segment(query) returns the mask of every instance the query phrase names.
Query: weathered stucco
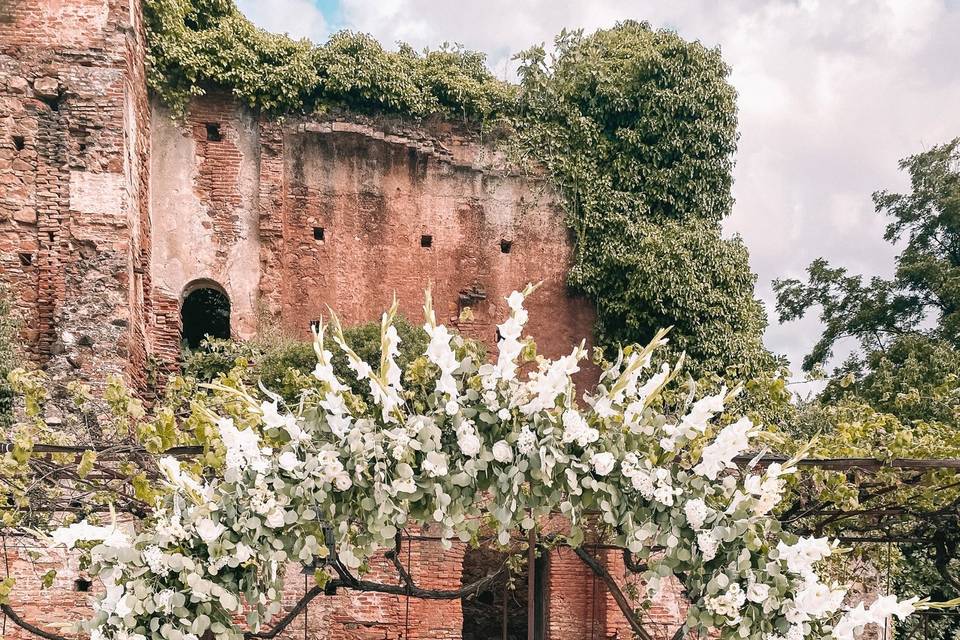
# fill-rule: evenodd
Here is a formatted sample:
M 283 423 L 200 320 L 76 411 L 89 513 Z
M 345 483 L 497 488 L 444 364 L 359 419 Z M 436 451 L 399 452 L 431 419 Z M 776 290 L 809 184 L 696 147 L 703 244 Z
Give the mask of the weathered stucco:
M 495 348 L 496 324 L 506 315 L 505 296 L 529 282 L 544 283 L 531 301 L 530 328 L 544 352 L 555 357 L 591 331 L 593 317 L 589 304 L 568 294 L 564 282 L 572 246 L 559 209 L 544 182 L 511 172 L 494 148 L 448 125 L 416 126 L 388 120 L 362 121 L 352 116 L 314 120 L 256 121 L 224 95 L 195 100 L 185 123 L 173 123 L 159 107 L 154 108 L 151 163 L 152 268 L 155 299 L 176 299 L 189 282 L 202 278 L 220 283 L 234 303 L 234 335 L 248 336 L 256 330 L 255 320 L 273 319 L 291 336 L 309 338 L 310 323 L 334 309 L 347 324 L 375 320 L 396 294 L 403 314 L 418 321 L 425 287 L 431 286 L 440 318 Z M 161 323 L 155 335 L 157 343 L 173 342 L 172 323 Z M 207 126 L 218 128 L 220 140 L 207 141 Z M 460 323 L 461 310 L 469 305 L 474 319 Z
M 229 110 L 231 118 L 221 125 L 222 142 L 208 142 L 205 127 L 178 126 L 161 106 L 153 104 L 150 205 L 153 240 L 151 259 L 154 293 L 157 298 L 180 301 L 187 287 L 196 281 L 213 280 L 224 289 L 231 301 L 233 334 L 239 338 L 252 338 L 256 331 L 259 254 L 257 196 L 258 141 L 256 123 L 250 115 L 238 109 Z

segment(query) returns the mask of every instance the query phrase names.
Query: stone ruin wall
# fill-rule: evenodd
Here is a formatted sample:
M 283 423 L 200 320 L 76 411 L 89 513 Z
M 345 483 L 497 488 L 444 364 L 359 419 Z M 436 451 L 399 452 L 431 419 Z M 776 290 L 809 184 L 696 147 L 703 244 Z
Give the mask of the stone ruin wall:
M 569 296 L 563 284 L 572 245 L 559 208 L 542 180 L 513 173 L 492 146 L 448 123 L 422 124 L 352 116 L 274 120 L 255 116 L 224 95 L 213 94 L 192 104 L 185 122 L 175 122 L 148 95 L 144 80 L 144 33 L 138 0 L 8 0 L 0 3 L 0 274 L 23 315 L 27 355 L 51 374 L 57 395 L 66 381 L 83 380 L 99 391 L 108 374 L 119 374 L 141 391 L 148 391 L 150 367 L 174 368 L 180 351 L 180 305 L 184 293 L 197 284 L 216 283 L 231 297 L 233 336 L 252 338 L 265 321 L 303 339 L 329 304 L 348 324 L 376 319 L 396 292 L 403 314 L 418 322 L 424 285 L 431 282 L 439 318 L 494 347 L 496 322 L 506 313 L 503 297 L 530 281 L 543 281 L 542 289 L 530 300 L 530 329 L 543 353 L 557 357 L 590 331 L 594 318 L 588 303 Z M 307 612 L 307 636 L 316 639 L 461 638 L 461 604 L 344 591 L 316 599 Z M 630 637 L 611 596 L 572 552 L 551 551 L 544 574 L 548 638 L 569 640 Z M 26 539 L 6 539 L 4 565 L 19 581 L 11 604 L 28 619 L 47 626 L 88 616 L 87 580 L 71 556 L 24 546 Z M 466 548 L 443 552 L 436 542 L 418 541 L 411 545 L 409 571 L 426 586 L 457 588 Z M 650 613 L 656 635 L 666 637 L 684 612 L 677 594 L 666 594 Z M 291 607 L 303 590 L 303 577 L 294 567 L 285 599 Z M 599 552 L 614 574 L 623 576 L 623 564 L 614 552 Z M 61 570 L 52 589 L 40 589 L 40 576 L 53 567 Z M 385 559 L 374 562 L 374 573 L 391 580 Z M 5 620 L 4 637 L 28 637 Z M 458 322 L 462 307 L 472 307 L 473 320 Z M 302 620 L 285 635 L 303 637 Z M 63 418 L 54 411 L 46 418 L 54 426 Z
M 430 283 L 439 319 L 495 348 L 496 325 L 507 313 L 504 297 L 529 282 L 544 282 L 530 302 L 530 330 L 544 353 L 556 357 L 592 331 L 593 313 L 586 301 L 569 296 L 564 283 L 572 245 L 560 211 L 545 183 L 510 171 L 499 153 L 470 134 L 444 123 L 416 126 L 393 120 L 336 117 L 277 121 L 255 117 L 222 94 L 195 101 L 184 124 L 174 123 L 160 106 L 154 105 L 151 135 L 151 219 L 153 231 L 152 272 L 155 304 L 154 352 L 172 356 L 179 351 L 178 302 L 193 282 L 215 281 L 232 299 L 235 336 L 252 337 L 263 322 L 276 322 L 287 335 L 309 338 L 310 323 L 334 309 L 348 325 L 377 319 L 396 293 L 402 314 L 416 323 L 422 318 L 423 289 Z M 460 310 L 469 305 L 474 319 L 460 324 Z

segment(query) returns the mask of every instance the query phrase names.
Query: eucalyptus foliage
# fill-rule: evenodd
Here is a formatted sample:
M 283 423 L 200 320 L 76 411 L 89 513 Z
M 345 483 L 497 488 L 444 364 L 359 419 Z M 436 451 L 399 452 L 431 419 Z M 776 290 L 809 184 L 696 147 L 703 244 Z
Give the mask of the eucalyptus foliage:
M 891 614 L 904 617 L 923 604 L 886 595 L 867 607 L 843 610 L 844 587 L 817 575 L 817 565 L 838 550 L 827 538 L 799 538 L 783 531 L 773 514 L 797 460 L 738 472 L 733 458 L 747 450 L 760 428 L 747 418 L 721 419 L 724 405 L 737 391 L 688 398 L 665 413 L 659 400 L 680 368 L 652 365 L 654 351 L 667 343 L 662 331 L 645 347 L 631 346 L 605 367 L 597 388 L 581 397 L 571 380 L 586 354 L 582 345 L 554 361 L 537 355 L 534 342 L 524 335 L 527 290 L 507 297 L 510 315 L 500 326 L 497 361 L 485 363 L 472 346 L 437 322 L 427 296 L 424 329 L 430 339 L 423 355 L 403 373 L 396 360 L 401 340 L 393 324 L 396 304 L 383 315 L 380 333 L 381 361 L 372 368 L 349 347 L 335 318 L 331 329 L 320 324 L 315 341 L 317 388 L 290 411 L 278 399 L 263 401 L 241 387 L 216 386 L 233 400 L 216 412 L 197 406 L 192 417 L 207 424 L 223 472 L 199 476 L 170 456 L 159 460 L 166 480 L 152 513 L 133 534 L 116 522 L 100 525 L 79 521 L 52 532 L 53 544 L 82 549 L 90 568 L 107 586 L 86 626 L 94 640 L 195 640 L 209 631 L 219 640 L 242 638 L 236 619 L 241 613 L 254 631 L 281 609 L 282 568 L 291 561 L 309 564 L 321 557 L 348 571 L 364 571 L 372 554 L 393 547 L 398 531 L 414 525 L 435 527 L 444 543 L 475 541 L 485 527 L 493 531 L 500 546 L 538 526 L 538 520 L 559 512 L 571 525 L 564 542 L 575 547 L 584 543 L 584 527 L 599 518 L 611 541 L 645 563 L 642 598 L 651 598 L 670 576 L 679 579 L 691 604 L 685 621 L 686 629 L 717 633 L 719 638 L 791 639 L 831 637 L 850 640 L 864 627 L 883 623 Z M 363 402 L 333 370 L 328 335 L 347 355 L 353 377 L 369 389 L 371 402 Z M 315 576 L 321 584 L 331 578 L 322 568 Z

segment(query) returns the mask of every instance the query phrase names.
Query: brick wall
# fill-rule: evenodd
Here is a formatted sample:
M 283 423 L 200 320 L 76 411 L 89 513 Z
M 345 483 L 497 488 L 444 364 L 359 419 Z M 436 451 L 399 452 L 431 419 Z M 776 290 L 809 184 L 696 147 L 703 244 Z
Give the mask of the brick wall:
M 311 322 L 333 308 L 347 324 L 375 320 L 397 293 L 403 314 L 419 322 L 424 288 L 431 283 L 439 319 L 456 326 L 462 308 L 470 305 L 475 318 L 460 330 L 495 347 L 495 324 L 508 312 L 502 298 L 528 282 L 544 282 L 530 302 L 530 330 L 544 353 L 556 357 L 592 331 L 593 315 L 590 305 L 568 293 L 564 283 L 572 246 L 560 209 L 542 179 L 513 173 L 493 146 L 481 143 L 476 135 L 445 123 L 412 124 L 397 120 L 334 116 L 319 120 L 286 119 L 281 123 L 252 116 L 226 96 L 215 94 L 193 101 L 186 123 L 173 123 L 161 107 L 154 107 L 151 167 L 154 301 L 178 301 L 192 281 L 215 281 L 232 299 L 234 336 L 251 337 L 266 316 L 291 336 L 308 338 Z M 152 329 L 154 345 L 169 345 L 163 355 L 174 353 L 179 329 L 165 310 Z
M 78 377 L 99 388 L 108 373 L 122 374 L 140 387 L 147 357 L 142 305 L 143 279 L 137 267 L 149 246 L 146 204 L 147 176 L 145 165 L 149 146 L 146 88 L 143 83 L 143 38 L 139 4 L 132 0 L 35 0 L 4 3 L 0 8 L 0 279 L 12 285 L 24 316 L 27 352 L 60 383 Z

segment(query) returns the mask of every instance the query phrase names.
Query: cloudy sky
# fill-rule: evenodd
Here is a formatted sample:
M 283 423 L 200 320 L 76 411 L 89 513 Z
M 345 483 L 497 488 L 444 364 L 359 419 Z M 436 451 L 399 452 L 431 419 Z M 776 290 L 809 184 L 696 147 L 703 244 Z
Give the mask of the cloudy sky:
M 735 177 L 736 206 L 726 225 L 728 233 L 741 233 L 750 250 L 752 267 L 759 277 L 758 291 L 771 317 L 767 346 L 790 357 L 796 366 L 819 334 L 815 318 L 779 327 L 774 319 L 770 281 L 778 277 L 801 276 L 811 260 L 821 255 L 856 272 L 889 275 L 895 250 L 882 241 L 883 220 L 873 212 L 870 194 L 879 188 L 902 189 L 907 185 L 897 169 L 897 159 L 960 135 L 960 0 L 800 0 L 796 1 L 726 0 L 421 0 L 239 0 L 240 8 L 261 27 L 321 41 L 340 28 L 370 32 L 386 44 L 402 40 L 422 49 L 449 40 L 486 53 L 491 69 L 500 77 L 513 78 L 512 54 L 533 44 L 550 41 L 562 28 L 600 29 L 630 18 L 677 30 L 682 36 L 721 48 L 739 95 L 740 140 Z

